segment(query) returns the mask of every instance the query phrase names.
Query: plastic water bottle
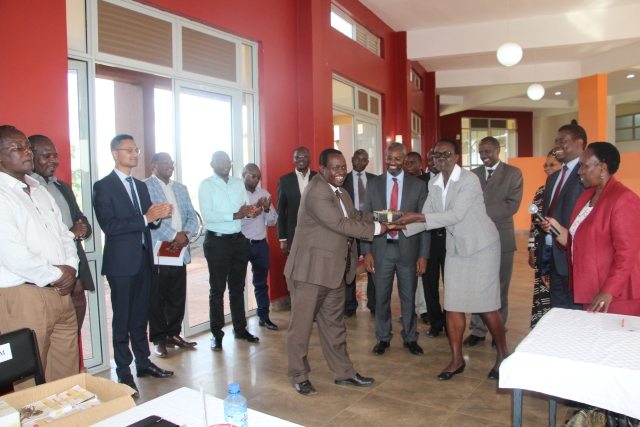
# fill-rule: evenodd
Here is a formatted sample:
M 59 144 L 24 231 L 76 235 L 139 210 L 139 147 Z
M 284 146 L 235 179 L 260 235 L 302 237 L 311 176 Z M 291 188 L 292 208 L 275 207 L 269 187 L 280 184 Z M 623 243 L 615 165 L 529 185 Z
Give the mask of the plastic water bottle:
M 248 422 L 247 399 L 240 394 L 240 385 L 234 382 L 228 385 L 228 395 L 224 401 L 224 412 L 225 422 L 239 427 L 248 427 Z

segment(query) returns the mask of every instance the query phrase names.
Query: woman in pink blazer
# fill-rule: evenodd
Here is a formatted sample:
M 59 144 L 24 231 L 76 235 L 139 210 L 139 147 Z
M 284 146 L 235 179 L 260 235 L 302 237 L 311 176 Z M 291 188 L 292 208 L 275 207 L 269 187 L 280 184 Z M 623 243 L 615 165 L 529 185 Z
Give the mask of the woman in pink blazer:
M 542 224 L 543 229 L 548 232 L 550 222 L 560 233 L 556 242 L 566 247 L 570 268 L 570 287 L 574 293 L 574 303 L 583 304 L 585 309 L 591 312 L 600 311 L 621 314 L 640 316 L 640 224 L 637 217 L 640 212 L 640 198 L 631 190 L 616 180 L 614 176 L 620 164 L 620 154 L 615 146 L 606 142 L 596 142 L 589 145 L 580 158 L 578 173 L 581 181 L 586 189 L 577 201 L 570 220 L 571 225 L 568 230 L 562 227 L 553 218 L 547 218 L 547 222 Z

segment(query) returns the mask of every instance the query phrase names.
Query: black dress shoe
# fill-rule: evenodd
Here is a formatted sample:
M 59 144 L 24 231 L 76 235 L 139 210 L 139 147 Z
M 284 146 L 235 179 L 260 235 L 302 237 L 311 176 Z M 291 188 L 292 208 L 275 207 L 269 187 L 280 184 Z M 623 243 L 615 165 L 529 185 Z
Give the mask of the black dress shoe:
M 165 344 L 157 344 L 159 345 L 155 345 L 155 349 L 154 351 L 157 356 L 162 358 L 167 357 L 168 352 Z
M 135 392 L 132 396 L 137 397 L 139 396 L 139 392 L 136 384 L 132 375 L 130 374 L 129 374 L 122 377 L 118 378 L 118 383 L 124 384 L 135 390 Z
M 268 319 L 262 320 L 263 319 L 259 320 L 259 326 L 264 327 L 265 327 L 270 330 L 277 330 L 278 328 L 278 326 L 276 325 Z
M 442 381 L 446 381 L 451 379 L 454 375 L 459 374 L 463 372 L 466 366 L 466 363 L 462 363 L 464 364 L 453 372 L 442 372 L 436 376 L 437 379 Z
M 215 337 L 211 339 L 211 350 L 216 351 L 222 351 L 222 337 Z
M 296 384 L 291 385 L 293 386 L 293 387 L 299 394 L 307 396 L 307 395 L 316 394 L 317 392 L 310 382 L 310 381 L 307 380 Z
M 438 337 L 440 333 L 443 330 L 440 328 L 436 328 L 432 326 L 425 332 L 426 336 L 433 338 Z
M 477 345 L 480 341 L 484 341 L 486 337 L 480 337 L 473 335 L 469 335 L 463 342 L 464 347 L 469 347 Z
M 360 387 L 366 387 L 371 386 L 374 382 L 373 378 L 362 377 L 360 374 L 356 373 L 355 375 L 350 378 L 343 380 L 335 380 L 334 383 L 338 385 L 346 385 L 351 384 Z
M 493 380 L 499 380 L 499 371 L 492 368 L 487 377 L 487 378 Z
M 151 376 L 157 378 L 164 378 L 172 376 L 175 372 L 162 369 L 155 365 L 156 364 L 151 363 L 149 367 L 141 370 L 137 370 L 137 377 L 144 377 Z
M 414 355 L 423 355 L 424 353 L 422 348 L 418 345 L 416 341 L 411 341 L 413 342 L 404 342 L 404 347 L 409 349 L 410 353 Z
M 240 333 L 234 333 L 235 338 L 237 339 L 241 339 L 245 340 L 250 343 L 255 343 L 259 342 L 259 338 L 258 337 L 251 334 L 247 331 L 246 330 Z
M 374 355 L 379 356 L 383 355 L 386 349 L 390 347 L 390 343 L 386 341 L 378 341 L 376 345 L 374 347 L 372 353 Z
M 356 314 L 356 310 L 345 310 L 345 317 L 349 317 L 348 318 L 352 317 Z
M 426 313 L 422 313 L 420 316 L 421 319 L 425 325 L 427 325 L 431 322 L 429 322 L 428 314 Z
M 375 309 L 370 309 L 370 311 L 371 315 L 375 316 Z

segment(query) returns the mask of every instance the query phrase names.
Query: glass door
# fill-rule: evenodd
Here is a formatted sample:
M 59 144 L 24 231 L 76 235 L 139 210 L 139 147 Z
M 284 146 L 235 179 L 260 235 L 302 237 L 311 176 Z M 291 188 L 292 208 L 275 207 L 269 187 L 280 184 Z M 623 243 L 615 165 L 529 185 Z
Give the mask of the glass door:
M 210 165 L 212 154 L 217 151 L 226 151 L 232 160 L 232 175 L 240 179 L 243 167 L 243 153 L 242 100 L 239 92 L 221 88 L 175 80 L 174 85 L 176 120 L 176 179 L 187 186 L 194 207 L 199 213 L 198 190 L 199 184 L 213 173 Z M 204 241 L 204 236 L 191 245 L 191 262 L 187 268 L 187 302 L 183 329 L 186 337 L 209 329 L 209 272 L 202 245 Z M 228 290 L 224 297 L 225 321 L 230 321 Z M 245 307 L 247 307 L 247 300 L 245 291 Z
M 83 242 L 88 261 L 93 276 L 96 291 L 85 291 L 87 302 L 87 309 L 81 332 L 81 341 L 84 358 L 84 366 L 91 371 L 108 363 L 103 356 L 103 348 L 106 343 L 106 337 L 102 332 L 106 329 L 101 326 L 101 318 L 104 319 L 103 289 L 100 285 L 103 277 L 98 274 L 102 256 L 99 228 L 93 216 L 92 198 L 92 169 L 90 151 L 88 80 L 88 66 L 87 62 L 75 60 L 68 60 L 68 90 L 72 183 L 72 188 L 79 206 L 91 224 L 94 232 L 90 237 Z

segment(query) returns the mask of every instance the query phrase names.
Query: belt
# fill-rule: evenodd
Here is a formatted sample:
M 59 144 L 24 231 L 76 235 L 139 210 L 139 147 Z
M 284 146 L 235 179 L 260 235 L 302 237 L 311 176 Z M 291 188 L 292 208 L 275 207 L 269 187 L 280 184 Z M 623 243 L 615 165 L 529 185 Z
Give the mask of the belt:
M 446 228 L 440 228 L 432 230 L 433 234 L 434 232 L 436 236 L 440 237 L 444 237 L 446 234 Z
M 399 239 L 387 239 L 387 243 L 390 244 L 399 244 Z
M 258 244 L 263 242 L 267 239 L 265 238 L 263 239 L 257 240 L 247 239 L 248 243 L 253 244 Z
M 227 234 L 210 231 L 208 229 L 207 234 L 209 235 L 217 237 L 227 238 L 234 239 L 234 240 L 242 236 L 242 233 L 240 231 L 239 233 Z
M 35 283 L 29 282 L 24 282 L 24 284 L 30 285 L 37 286 Z M 51 288 L 53 286 L 50 284 L 48 284 L 42 287 L 47 287 Z

